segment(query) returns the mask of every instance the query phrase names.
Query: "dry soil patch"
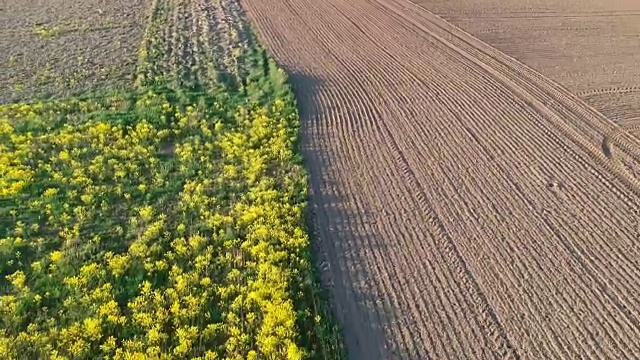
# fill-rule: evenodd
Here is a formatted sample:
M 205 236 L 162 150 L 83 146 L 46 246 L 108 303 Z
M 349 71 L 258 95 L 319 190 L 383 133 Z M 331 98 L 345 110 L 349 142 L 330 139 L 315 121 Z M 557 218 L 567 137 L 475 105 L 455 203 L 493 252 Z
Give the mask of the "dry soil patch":
M 108 0 L 82 0 L 78 1 L 62 0 L 39 1 L 6 0 L 0 3 L 0 102 L 12 102 L 36 97 L 63 96 L 83 92 L 131 85 L 139 47 L 147 13 L 147 0 Z

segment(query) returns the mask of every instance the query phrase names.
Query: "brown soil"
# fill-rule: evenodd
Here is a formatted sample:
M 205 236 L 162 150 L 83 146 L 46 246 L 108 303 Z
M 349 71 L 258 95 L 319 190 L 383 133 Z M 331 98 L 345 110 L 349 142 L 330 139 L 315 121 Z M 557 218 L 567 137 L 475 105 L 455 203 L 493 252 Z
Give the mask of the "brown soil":
M 522 0 L 459 0 L 455 1 L 429 0 L 413 0 L 507 54 L 516 58 L 551 78 L 575 93 L 615 122 L 626 123 L 633 118 L 640 125 L 640 52 L 638 48 L 640 41 L 640 3 L 636 0 L 609 0 L 569 1 L 545 0 L 528 1 Z
M 131 85 L 146 16 L 147 0 L 93 0 L 71 1 L 67 0 L 37 1 L 7 0 L 0 3 L 0 103 L 19 101 L 36 97 L 65 96 L 93 90 L 98 90 Z
M 241 0 L 271 53 L 288 70 L 297 93 L 303 119 L 303 149 L 311 177 L 311 192 L 319 259 L 325 283 L 330 287 L 335 312 L 344 328 L 348 351 L 353 359 L 477 359 L 636 358 L 640 356 L 640 246 L 640 184 L 633 172 L 640 162 L 639 141 L 557 83 L 407 0 Z

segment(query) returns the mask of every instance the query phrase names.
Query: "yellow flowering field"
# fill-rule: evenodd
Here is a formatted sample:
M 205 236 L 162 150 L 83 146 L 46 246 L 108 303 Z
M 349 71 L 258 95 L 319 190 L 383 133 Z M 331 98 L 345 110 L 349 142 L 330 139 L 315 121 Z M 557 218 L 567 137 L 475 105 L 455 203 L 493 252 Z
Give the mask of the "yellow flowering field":
M 299 120 L 285 74 L 269 59 L 256 57 L 253 88 L 235 95 L 221 91 L 189 93 L 162 88 L 142 87 L 140 91 L 96 97 L 0 106 L 0 359 L 276 359 L 339 358 L 342 349 L 318 299 L 304 224 L 306 178 L 296 147 Z
M 297 148 L 299 119 L 285 73 L 266 55 L 245 23 L 238 0 L 152 0 L 148 9 L 146 29 L 139 50 L 139 63 L 129 92 L 88 94 L 70 99 L 0 105 L 0 359 L 343 359 L 345 351 L 316 285 L 305 222 L 306 177 Z

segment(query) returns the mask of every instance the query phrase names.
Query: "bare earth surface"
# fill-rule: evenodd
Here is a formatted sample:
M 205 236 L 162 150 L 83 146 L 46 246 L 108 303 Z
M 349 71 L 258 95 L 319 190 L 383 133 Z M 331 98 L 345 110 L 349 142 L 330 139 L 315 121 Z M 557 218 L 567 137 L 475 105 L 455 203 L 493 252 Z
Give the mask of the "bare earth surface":
M 592 0 L 582 1 L 532 0 L 413 0 L 445 19 L 548 76 L 579 96 L 614 121 L 623 126 L 640 125 L 640 23 L 640 0 Z
M 312 198 L 319 259 L 352 359 L 578 359 L 623 359 L 640 357 L 640 264 L 639 229 L 640 185 L 635 174 L 640 158 L 638 140 L 555 82 L 407 0 L 241 0 L 266 46 L 291 75 L 303 115 L 303 147 L 312 180 Z
M 93 90 L 105 90 L 132 84 L 132 77 L 138 56 L 137 52 L 147 16 L 148 0 L 89 0 L 83 1 L 61 0 L 33 1 L 15 0 L 0 0 L 0 104 L 41 97 L 66 96 Z

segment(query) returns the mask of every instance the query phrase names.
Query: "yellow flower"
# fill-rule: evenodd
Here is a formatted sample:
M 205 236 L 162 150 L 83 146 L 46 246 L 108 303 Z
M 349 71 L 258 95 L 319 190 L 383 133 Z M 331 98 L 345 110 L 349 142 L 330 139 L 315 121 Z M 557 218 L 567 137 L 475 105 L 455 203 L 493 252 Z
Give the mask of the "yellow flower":
M 98 314 L 103 317 L 106 317 L 108 322 L 115 324 L 118 322 L 118 317 L 120 313 L 118 305 L 116 301 L 112 300 L 101 305 L 98 310 Z
M 147 221 L 151 219 L 153 215 L 153 208 L 150 206 L 145 206 L 138 210 L 140 216 L 143 220 Z
M 85 341 L 81 339 L 77 339 L 77 340 L 73 342 L 69 348 L 69 353 L 75 357 L 81 357 L 85 355 L 89 350 L 90 348 L 89 344 Z
M 109 336 L 101 346 L 100 344 L 100 349 L 104 352 L 109 353 L 116 349 L 116 340 L 113 336 Z
M 58 189 L 56 188 L 48 188 L 48 189 L 44 191 L 43 195 L 46 197 L 51 197 L 55 196 L 58 192 Z
M 84 334 L 90 339 L 94 341 L 99 339 L 101 336 L 101 323 L 100 319 L 92 318 L 86 318 L 83 323 L 84 323 Z
M 34 273 L 40 272 L 42 269 L 42 263 L 39 261 L 33 261 L 35 262 L 31 263 L 31 267 Z
M 207 360 L 217 360 L 219 359 L 218 354 L 212 351 L 206 351 L 204 359 Z
M 147 338 L 150 344 L 158 344 L 162 341 L 163 337 L 163 335 L 160 331 L 158 327 L 159 326 L 155 326 L 149 330 L 147 334 Z
M 86 265 L 85 265 L 80 268 L 80 276 L 85 279 L 90 279 L 99 273 L 100 267 L 97 263 L 91 263 Z
M 63 161 L 66 161 L 70 159 L 70 156 L 68 151 L 64 150 L 58 154 L 58 158 Z
M 19 289 L 21 289 L 25 287 L 26 277 L 23 271 L 16 271 L 15 273 L 6 276 L 6 279 L 11 282 L 13 286 Z
M 88 205 L 91 204 L 92 200 L 93 200 L 93 196 L 90 194 L 85 194 L 80 197 L 80 198 L 82 202 Z
M 64 254 L 60 251 L 54 251 L 50 254 L 50 258 L 53 263 L 58 263 L 62 261 L 64 257 Z
M 108 265 L 112 272 L 115 277 L 120 277 L 126 272 L 130 265 L 130 257 L 126 254 L 118 254 L 107 260 Z

